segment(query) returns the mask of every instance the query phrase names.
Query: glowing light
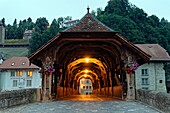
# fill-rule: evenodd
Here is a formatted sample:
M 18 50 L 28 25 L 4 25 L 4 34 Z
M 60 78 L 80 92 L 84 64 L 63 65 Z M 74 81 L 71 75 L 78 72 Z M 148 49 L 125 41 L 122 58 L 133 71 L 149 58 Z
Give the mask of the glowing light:
M 89 62 L 89 58 L 88 58 L 85 59 L 87 64 Z
M 86 69 L 85 72 L 86 73 L 90 72 Z
M 87 74 L 84 74 L 84 77 L 87 77 Z

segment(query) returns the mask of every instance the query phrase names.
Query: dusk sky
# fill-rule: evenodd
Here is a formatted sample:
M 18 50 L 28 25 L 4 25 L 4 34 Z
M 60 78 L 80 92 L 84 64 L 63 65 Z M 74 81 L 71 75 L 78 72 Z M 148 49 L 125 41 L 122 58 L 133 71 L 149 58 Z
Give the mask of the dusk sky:
M 62 17 L 71 16 L 72 16 L 72 19 L 80 19 L 86 14 L 87 10 L 86 9 L 88 5 L 90 7 L 90 11 L 93 10 L 97 10 L 95 9 L 100 8 L 104 9 L 107 4 L 107 2 L 110 0 L 0 0 L 0 19 L 5 18 L 6 24 L 12 24 L 15 18 L 17 19 L 17 21 L 26 19 L 30 16 L 33 20 L 35 22 L 37 18 L 42 17 L 46 17 L 50 24 L 54 18 Z M 169 21 L 170 21 L 170 13 L 169 15 L 170 7 L 170 0 L 129 0 L 129 2 L 130 2 L 138 7 L 143 9 L 149 15 L 155 14 L 157 16 L 161 19 L 163 17 Z

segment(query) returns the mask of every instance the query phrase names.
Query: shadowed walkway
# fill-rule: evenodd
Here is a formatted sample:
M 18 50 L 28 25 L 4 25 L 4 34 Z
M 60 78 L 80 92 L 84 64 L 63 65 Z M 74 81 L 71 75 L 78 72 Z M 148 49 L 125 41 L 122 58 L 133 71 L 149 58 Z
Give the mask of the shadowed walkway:
M 35 103 L 18 106 L 1 111 L 0 112 L 1 113 L 160 113 L 160 112 L 152 108 L 137 102 L 131 101 L 122 101 L 114 99 L 114 102 L 109 100 L 113 100 L 113 98 L 104 97 L 100 96 L 90 95 L 74 95 L 74 96 L 61 99 L 61 97 L 59 100 L 50 102 Z
M 58 100 L 65 100 L 78 101 L 109 101 L 109 100 L 113 101 L 117 100 L 115 101 L 118 101 L 122 99 L 111 97 L 102 96 L 92 95 L 71 95 L 70 97 L 66 97 L 57 99 Z

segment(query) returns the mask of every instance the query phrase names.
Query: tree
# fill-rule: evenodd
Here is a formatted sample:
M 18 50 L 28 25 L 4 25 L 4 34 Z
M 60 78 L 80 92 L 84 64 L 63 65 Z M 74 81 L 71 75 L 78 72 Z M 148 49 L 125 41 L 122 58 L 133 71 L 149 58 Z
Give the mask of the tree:
M 5 18 L 3 18 L 2 21 L 3 26 L 7 26 L 5 24 Z
M 48 21 L 44 16 L 43 18 L 39 18 L 36 20 L 35 27 L 35 31 L 41 33 L 42 34 L 46 29 L 47 31 L 47 28 L 49 25 Z
M 17 19 L 15 19 L 13 23 L 13 26 L 17 27 Z
M 111 0 L 107 3 L 109 4 L 105 7 L 105 13 L 112 14 L 117 14 L 123 16 L 128 14 L 128 11 L 130 6 L 128 0 Z
M 29 17 L 27 20 L 28 23 L 31 23 L 32 21 L 33 20 Z
M 41 34 L 38 32 L 34 32 L 31 39 L 30 40 L 30 53 L 34 52 L 36 50 L 43 44 L 42 39 L 42 34 Z
M 63 17 L 59 17 L 57 20 L 58 23 L 61 29 L 62 28 L 64 27 L 64 18 Z
M 54 36 L 59 32 L 59 24 L 56 19 L 54 19 L 51 24 L 50 29 L 50 31 L 53 37 Z

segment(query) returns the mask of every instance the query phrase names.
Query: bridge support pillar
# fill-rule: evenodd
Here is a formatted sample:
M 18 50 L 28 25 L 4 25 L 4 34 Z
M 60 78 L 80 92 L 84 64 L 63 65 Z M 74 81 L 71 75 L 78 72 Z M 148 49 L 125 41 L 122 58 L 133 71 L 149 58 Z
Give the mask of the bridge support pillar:
M 131 72 L 130 73 L 126 73 L 127 79 L 127 90 L 128 88 L 127 93 L 127 99 L 130 100 L 135 100 L 135 86 L 134 81 L 135 77 L 135 73 Z

